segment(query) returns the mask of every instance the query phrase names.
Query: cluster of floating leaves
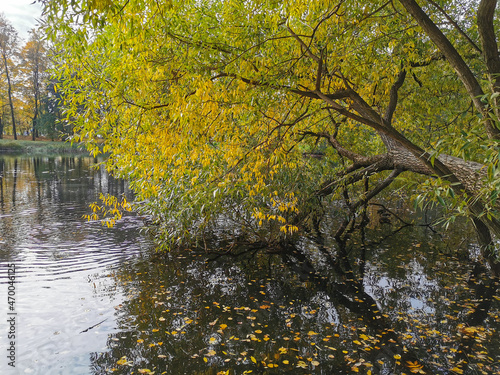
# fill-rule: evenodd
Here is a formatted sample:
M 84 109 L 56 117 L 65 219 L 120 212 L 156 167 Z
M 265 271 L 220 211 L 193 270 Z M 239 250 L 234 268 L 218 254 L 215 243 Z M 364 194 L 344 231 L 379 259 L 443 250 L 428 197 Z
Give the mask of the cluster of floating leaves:
M 224 374 L 277 373 L 317 374 L 344 373 L 380 374 L 430 374 L 429 370 L 444 374 L 500 374 L 497 331 L 500 321 L 498 314 L 498 297 L 494 297 L 494 304 L 488 313 L 487 322 L 484 326 L 470 326 L 463 323 L 478 304 L 467 285 L 463 271 L 456 274 L 436 263 L 434 268 L 437 285 L 417 297 L 424 301 L 426 308 L 414 309 L 393 302 L 398 300 L 404 305 L 404 290 L 416 287 L 410 283 L 387 289 L 378 301 L 380 310 L 378 318 L 390 323 L 389 327 L 374 328 L 360 315 L 336 305 L 307 282 L 295 279 L 293 285 L 283 286 L 279 276 L 286 280 L 292 279 L 279 264 L 271 277 L 253 278 L 239 269 L 236 273 L 225 272 L 214 285 L 204 279 L 216 269 L 193 257 L 175 265 L 157 264 L 157 271 L 152 270 L 119 276 L 131 298 L 118 308 L 123 331 L 110 339 L 111 353 L 100 355 L 108 373 L 170 374 L 175 373 Z M 239 296 L 224 289 L 228 285 L 239 288 Z M 361 304 L 370 302 L 353 295 L 353 301 Z M 407 270 L 407 265 L 391 270 L 396 273 Z M 404 256 L 397 255 L 389 261 L 403 261 Z M 166 280 L 161 280 L 164 272 L 169 275 Z M 380 292 L 372 288 L 372 295 Z M 399 294 L 398 298 L 389 298 L 394 294 Z

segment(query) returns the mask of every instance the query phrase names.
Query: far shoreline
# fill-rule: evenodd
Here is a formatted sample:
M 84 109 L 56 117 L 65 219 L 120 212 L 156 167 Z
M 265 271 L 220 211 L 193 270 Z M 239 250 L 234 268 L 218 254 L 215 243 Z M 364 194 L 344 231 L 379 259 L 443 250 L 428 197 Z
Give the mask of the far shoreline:
M 88 152 L 83 145 L 59 140 L 50 140 L 50 138 L 40 137 L 35 141 L 31 140 L 31 136 L 18 136 L 16 141 L 12 136 L 4 136 L 4 138 L 0 140 L 0 154 L 54 154 L 67 153 L 88 155 Z

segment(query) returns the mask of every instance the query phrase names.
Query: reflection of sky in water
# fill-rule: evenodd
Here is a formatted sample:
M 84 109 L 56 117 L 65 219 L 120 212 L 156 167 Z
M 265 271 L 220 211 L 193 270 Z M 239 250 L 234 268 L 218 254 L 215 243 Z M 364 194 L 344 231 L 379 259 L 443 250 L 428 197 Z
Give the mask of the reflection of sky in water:
M 365 288 L 366 292 L 377 300 L 383 301 L 392 300 L 396 300 L 399 308 L 404 307 L 402 310 L 408 313 L 414 313 L 418 312 L 426 314 L 434 314 L 436 311 L 432 298 L 434 293 L 439 290 L 439 286 L 436 280 L 431 280 L 425 272 L 424 267 L 415 259 L 411 259 L 408 265 L 404 267 L 405 273 L 405 278 L 390 278 L 382 266 L 372 263 L 368 263 L 365 272 Z
M 105 192 L 112 190 L 119 191 L 123 185 L 111 179 L 100 171 L 90 171 L 88 167 L 93 160 L 89 158 L 22 158 L 6 157 L 1 159 L 3 172 L 0 206 L 0 266 L 5 270 L 8 262 L 16 265 L 17 357 L 17 367 L 12 373 L 41 374 L 89 374 L 90 353 L 105 351 L 109 333 L 114 331 L 116 327 L 114 306 L 119 304 L 124 298 L 111 277 L 114 269 L 122 263 L 137 256 L 141 251 L 141 244 L 137 241 L 139 221 L 131 217 L 127 217 L 113 229 L 102 228 L 99 223 L 86 223 L 82 217 L 88 210 L 88 204 L 95 200 L 103 187 Z M 6 271 L 0 274 L 0 297 L 6 301 Z M 7 339 L 4 319 L 2 319 L 0 340 L 3 344 Z M 0 369 L 8 369 L 3 354 L 0 360 Z

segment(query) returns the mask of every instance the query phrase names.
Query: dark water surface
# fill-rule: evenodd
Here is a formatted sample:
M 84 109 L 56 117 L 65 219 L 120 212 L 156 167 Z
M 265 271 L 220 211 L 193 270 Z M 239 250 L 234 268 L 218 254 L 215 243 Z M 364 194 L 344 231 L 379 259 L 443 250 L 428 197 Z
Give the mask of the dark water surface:
M 373 225 L 356 235 L 345 245 L 326 240 L 323 252 L 316 243 L 306 241 L 277 253 L 270 249 L 236 248 L 237 256 L 222 256 L 198 254 L 189 250 L 164 256 L 154 255 L 153 246 L 139 232 L 141 221 L 130 215 L 110 229 L 81 219 L 101 191 L 118 194 L 126 191 L 125 183 L 111 179 L 102 171 L 89 169 L 94 159 L 77 157 L 33 158 L 1 157 L 0 162 L 0 249 L 2 301 L 6 301 L 7 262 L 17 266 L 16 303 L 18 336 L 16 373 L 25 374 L 346 374 L 354 373 L 367 374 L 500 374 L 499 299 L 491 290 L 486 270 L 480 265 L 473 233 L 465 225 L 445 233 L 437 233 L 427 226 L 405 225 L 394 218 L 391 224 Z M 1 348 L 5 343 L 7 305 L 2 303 Z M 6 366 L 6 357 L 2 355 L 0 366 Z M 416 221 L 422 223 L 428 220 L 424 216 Z

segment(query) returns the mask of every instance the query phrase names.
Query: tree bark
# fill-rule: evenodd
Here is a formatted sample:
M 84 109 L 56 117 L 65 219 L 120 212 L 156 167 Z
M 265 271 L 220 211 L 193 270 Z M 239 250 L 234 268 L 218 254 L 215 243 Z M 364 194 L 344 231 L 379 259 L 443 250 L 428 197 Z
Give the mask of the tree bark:
M 493 22 L 497 1 L 495 0 L 482 0 L 479 5 L 477 13 L 477 19 L 478 31 L 481 39 L 482 49 L 482 54 L 488 70 L 488 74 L 492 77 L 494 91 L 497 92 L 500 88 L 500 77 L 497 75 L 500 74 L 500 59 Z

